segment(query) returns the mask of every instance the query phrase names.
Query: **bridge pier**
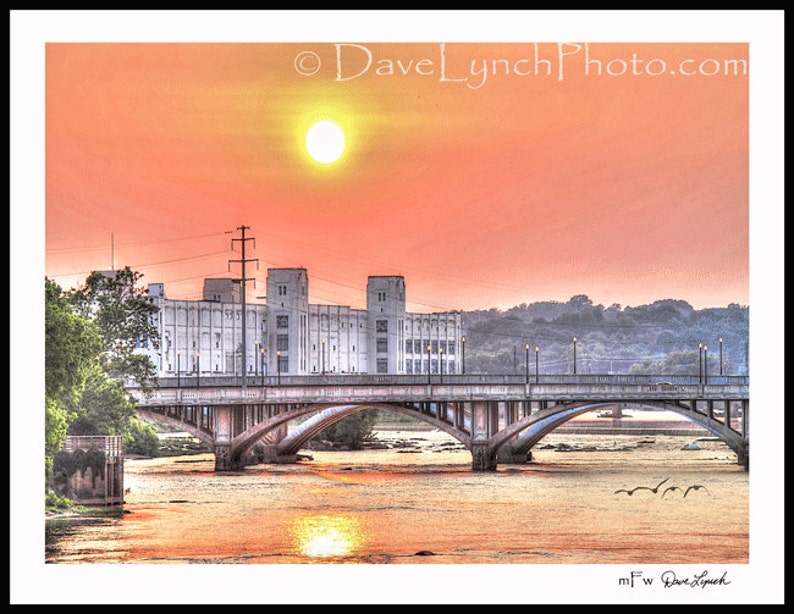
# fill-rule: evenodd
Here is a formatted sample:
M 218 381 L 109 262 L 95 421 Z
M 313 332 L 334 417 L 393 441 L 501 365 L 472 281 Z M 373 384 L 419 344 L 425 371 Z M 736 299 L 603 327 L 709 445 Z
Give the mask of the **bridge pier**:
M 743 467 L 747 471 L 749 471 L 749 442 L 745 442 L 742 450 L 738 454 L 738 464 Z
M 497 460 L 496 455 L 491 449 L 487 441 L 472 442 L 472 467 L 473 471 L 495 471 L 497 467 Z
M 215 471 L 231 471 L 236 469 L 231 465 L 233 465 L 231 457 L 231 446 L 228 444 L 220 444 L 216 443 L 213 447 L 213 451 L 215 456 Z
M 213 450 L 215 457 L 215 471 L 229 471 L 238 470 L 242 467 L 235 467 L 232 457 L 231 442 L 232 418 L 233 407 L 228 406 L 213 406 L 213 414 L 215 430 L 215 440 L 213 446 Z

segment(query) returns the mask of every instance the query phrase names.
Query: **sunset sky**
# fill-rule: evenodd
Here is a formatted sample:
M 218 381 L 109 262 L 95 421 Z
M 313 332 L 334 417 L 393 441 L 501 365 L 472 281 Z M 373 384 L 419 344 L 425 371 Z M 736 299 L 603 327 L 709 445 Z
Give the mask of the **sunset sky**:
M 640 305 L 666 298 L 684 299 L 697 308 L 749 302 L 749 52 L 745 43 L 447 43 L 441 38 L 429 43 L 340 42 L 272 43 L 48 43 L 46 54 L 46 274 L 66 289 L 82 283 L 91 270 L 128 266 L 143 273 L 145 283 L 164 282 L 168 298 L 200 299 L 204 277 L 240 277 L 239 252 L 230 251 L 239 226 L 249 226 L 246 259 L 259 259 L 249 265 L 249 300 L 264 296 L 267 267 L 305 267 L 309 273 L 311 302 L 364 306 L 368 275 L 404 275 L 409 308 L 415 312 L 502 307 L 587 294 L 596 304 Z M 332 164 L 318 164 L 307 155 L 304 140 L 311 123 L 321 119 L 334 120 L 346 134 L 343 158 Z

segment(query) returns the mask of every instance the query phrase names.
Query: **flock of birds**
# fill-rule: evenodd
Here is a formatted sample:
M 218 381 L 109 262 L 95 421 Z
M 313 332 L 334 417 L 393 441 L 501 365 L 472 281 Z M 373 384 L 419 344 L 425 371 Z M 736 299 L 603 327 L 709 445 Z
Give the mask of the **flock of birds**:
M 661 481 L 660 483 L 653 487 L 643 486 L 638 486 L 631 489 L 622 489 L 616 490 L 614 494 L 625 493 L 629 496 L 632 496 L 636 491 L 645 490 L 652 492 L 654 494 L 658 494 L 661 487 L 671 479 L 668 477 Z M 686 489 L 676 486 L 669 486 L 662 491 L 662 498 L 669 492 L 682 491 L 684 499 L 692 491 L 703 490 L 710 495 L 711 494 L 705 486 L 698 484 L 689 485 Z

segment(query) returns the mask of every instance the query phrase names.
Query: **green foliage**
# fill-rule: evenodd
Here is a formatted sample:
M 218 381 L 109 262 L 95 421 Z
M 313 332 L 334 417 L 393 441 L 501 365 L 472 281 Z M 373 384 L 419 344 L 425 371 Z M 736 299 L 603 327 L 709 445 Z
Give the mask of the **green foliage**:
M 107 374 L 96 364 L 89 374 L 81 399 L 77 418 L 69 428 L 69 435 L 124 435 L 128 428 L 130 420 L 135 416 L 135 407 L 120 382 L 108 378 Z
M 73 506 L 73 502 L 67 497 L 56 493 L 52 491 L 48 491 L 45 496 L 45 507 L 47 510 L 58 511 L 63 511 L 69 509 Z
M 160 441 L 154 428 L 136 416 L 130 419 L 128 426 L 123 439 L 123 448 L 126 454 L 133 454 L 147 456 L 157 456 L 160 445 Z
M 378 418 L 379 410 L 370 408 L 348 416 L 326 428 L 317 438 L 342 445 L 352 450 L 358 450 L 362 448 L 364 443 L 372 438 L 374 425 Z
M 463 326 L 467 338 L 465 362 L 467 374 L 523 374 L 528 366 L 531 376 L 535 373 L 534 346 L 539 347 L 538 362 L 540 375 L 573 373 L 573 337 L 577 338 L 577 374 L 633 373 L 667 373 L 698 375 L 697 346 L 701 341 L 709 346 L 709 372 L 719 372 L 718 339 L 723 338 L 724 373 L 737 375 L 748 373 L 749 309 L 735 304 L 722 308 L 695 310 L 685 301 L 666 299 L 635 307 L 594 305 L 588 297 L 578 294 L 565 303 L 550 301 L 520 305 L 503 312 L 496 309 L 463 312 Z M 530 344 L 529 358 L 525 352 L 525 344 Z
M 77 412 L 87 379 L 96 363 L 97 355 L 101 347 L 101 341 L 92 323 L 83 317 L 75 313 L 71 305 L 65 298 L 60 287 L 45 277 L 45 465 L 47 469 L 52 467 L 55 453 L 62 448 L 69 426 L 78 416 Z
M 95 272 L 89 276 L 84 287 L 65 293 L 57 284 L 45 278 L 46 347 L 45 356 L 45 464 L 49 477 L 62 477 L 62 472 L 80 458 L 68 460 L 61 454 L 66 435 L 123 435 L 129 453 L 151 453 L 159 444 L 156 433 L 137 419 L 131 398 L 123 388 L 122 381 L 127 378 L 136 379 L 146 389 L 156 381 L 156 370 L 146 356 L 135 352 L 136 344 L 143 343 L 159 344 L 159 335 L 153 317 L 158 311 L 147 292 L 134 288 L 141 275 L 126 268 L 111 277 Z
M 143 345 L 159 349 L 159 333 L 154 317 L 159 311 L 152 298 L 148 296 L 148 289 L 136 287 L 142 275 L 126 267 L 111 276 L 95 271 L 89 275 L 84 286 L 70 293 L 69 299 L 77 312 L 94 322 L 101 339 L 100 363 L 105 372 L 113 379 L 131 378 L 139 384 L 144 391 L 150 391 L 157 382 L 156 368 L 146 356 L 135 352 L 136 347 Z
M 67 435 L 70 418 L 70 414 L 62 406 L 60 402 L 54 399 L 46 398 L 45 401 L 45 468 L 48 472 L 52 467 L 55 455 L 62 447 Z
M 63 295 L 60 286 L 45 278 L 45 397 L 57 401 L 65 410 L 76 405 L 91 367 L 95 362 L 101 347 L 101 341 L 96 330 L 90 321 L 76 313 Z

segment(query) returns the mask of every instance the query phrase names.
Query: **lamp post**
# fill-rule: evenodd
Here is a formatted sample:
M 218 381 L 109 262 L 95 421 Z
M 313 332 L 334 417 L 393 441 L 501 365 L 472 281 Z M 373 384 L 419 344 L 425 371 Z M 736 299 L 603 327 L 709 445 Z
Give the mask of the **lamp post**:
M 177 387 L 181 389 L 181 349 L 176 352 L 177 356 Z
M 255 378 L 258 377 L 258 362 L 255 357 L 259 354 L 259 340 L 255 340 L 255 352 L 254 356 L 255 374 Z
M 440 379 L 440 383 L 443 384 L 443 372 L 444 368 L 443 357 L 443 347 L 439 347 L 439 359 Z
M 708 378 L 707 360 L 707 356 L 708 346 L 704 345 L 703 349 L 704 353 L 704 383 L 707 384 Z
M 573 336 L 573 372 L 574 376 L 577 373 L 576 356 L 577 338 Z
M 526 344 L 525 347 L 525 380 L 528 385 L 529 382 L 529 348 L 530 348 L 529 344 Z
M 461 339 L 462 349 L 462 374 L 466 375 L 465 374 L 465 350 L 466 338 L 464 335 Z
M 723 340 L 721 336 L 718 340 L 719 344 L 720 367 L 720 376 L 724 375 L 723 364 L 724 366 L 723 357 Z
M 699 383 L 703 383 L 703 358 L 702 354 L 703 350 L 703 344 L 699 342 L 698 346 L 699 352 Z
M 325 347 L 326 341 L 324 338 L 321 342 L 321 374 L 324 375 L 325 373 Z
M 261 347 L 260 352 L 260 360 L 261 364 L 260 366 L 262 375 L 261 376 L 261 385 L 264 386 L 265 370 L 265 359 L 266 349 Z
M 277 380 L 279 387 L 281 384 L 281 352 L 277 350 Z
M 535 348 L 535 384 L 539 383 L 539 348 L 537 345 Z
M 428 359 L 427 367 L 428 379 L 428 385 L 430 385 L 431 381 L 431 346 L 429 343 L 427 347 Z
M 196 362 L 197 384 L 197 388 L 200 388 L 200 354 L 198 351 L 196 354 Z

